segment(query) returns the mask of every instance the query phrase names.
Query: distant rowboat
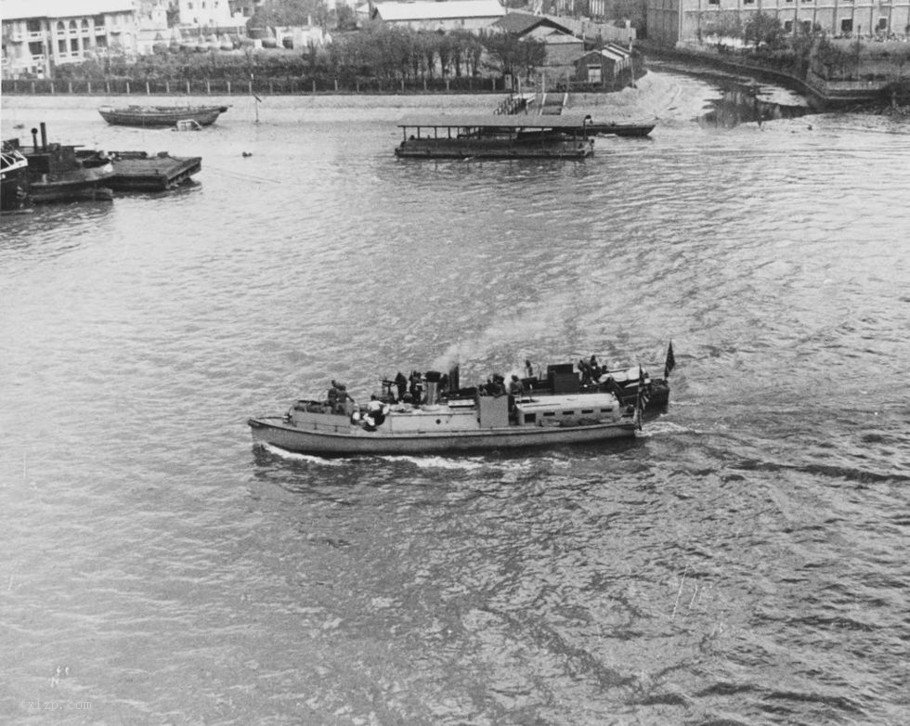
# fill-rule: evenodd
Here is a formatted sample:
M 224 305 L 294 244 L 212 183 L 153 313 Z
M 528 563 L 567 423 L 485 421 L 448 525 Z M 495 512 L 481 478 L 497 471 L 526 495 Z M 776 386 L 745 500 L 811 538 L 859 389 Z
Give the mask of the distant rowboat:
M 98 109 L 102 117 L 110 124 L 145 127 L 173 127 L 182 121 L 192 121 L 201 126 L 208 126 L 215 122 L 219 115 L 227 111 L 228 106 L 144 106 L 133 105 L 126 107 L 115 108 L 110 106 L 103 106 Z

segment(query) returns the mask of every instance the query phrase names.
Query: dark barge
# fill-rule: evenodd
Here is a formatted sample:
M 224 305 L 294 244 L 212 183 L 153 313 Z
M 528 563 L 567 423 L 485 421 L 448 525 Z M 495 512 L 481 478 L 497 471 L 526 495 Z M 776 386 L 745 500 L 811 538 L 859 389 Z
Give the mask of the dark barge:
M 172 157 L 166 151 L 153 155 L 140 151 L 109 152 L 113 165 L 113 175 L 106 182 L 109 187 L 116 191 L 137 191 L 142 192 L 165 191 L 189 182 L 192 176 L 201 171 L 201 157 Z

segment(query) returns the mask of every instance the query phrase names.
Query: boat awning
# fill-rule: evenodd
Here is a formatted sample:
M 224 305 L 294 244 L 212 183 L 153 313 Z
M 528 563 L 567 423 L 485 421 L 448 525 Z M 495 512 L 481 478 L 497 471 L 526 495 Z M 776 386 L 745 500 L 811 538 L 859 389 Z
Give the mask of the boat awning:
M 528 115 L 524 114 L 508 115 L 482 114 L 454 115 L 417 115 L 404 117 L 397 123 L 400 128 L 499 128 L 522 129 L 576 129 L 580 131 L 592 124 L 591 116 L 573 115 Z

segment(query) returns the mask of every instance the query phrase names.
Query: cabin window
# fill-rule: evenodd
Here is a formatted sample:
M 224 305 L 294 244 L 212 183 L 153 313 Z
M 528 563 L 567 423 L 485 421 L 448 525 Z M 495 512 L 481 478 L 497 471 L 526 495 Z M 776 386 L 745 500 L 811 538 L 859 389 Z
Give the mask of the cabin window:
M 592 414 L 594 413 L 594 409 L 582 409 L 581 412 L 581 414 Z
M 600 408 L 600 413 L 608 413 L 612 411 L 612 408 Z
M 575 415 L 574 411 L 563 411 L 562 414 L 564 416 L 571 416 Z
M 546 417 L 553 417 L 555 416 L 555 412 L 545 412 L 542 414 Z
M 524 414 L 524 423 L 528 424 L 529 423 L 535 423 L 536 421 L 536 413 L 528 413 Z

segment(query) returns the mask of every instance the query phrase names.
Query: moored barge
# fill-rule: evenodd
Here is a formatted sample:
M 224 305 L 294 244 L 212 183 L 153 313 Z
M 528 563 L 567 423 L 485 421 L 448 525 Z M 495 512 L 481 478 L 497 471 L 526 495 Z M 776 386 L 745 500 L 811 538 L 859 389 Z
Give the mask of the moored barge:
M 489 115 L 440 115 L 407 117 L 398 122 L 404 138 L 394 151 L 398 158 L 440 159 L 460 159 L 469 158 L 492 159 L 547 158 L 580 160 L 593 155 L 594 141 L 589 118 L 578 116 Z

